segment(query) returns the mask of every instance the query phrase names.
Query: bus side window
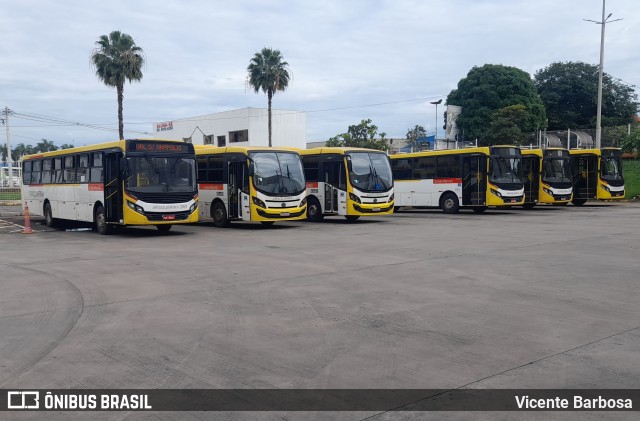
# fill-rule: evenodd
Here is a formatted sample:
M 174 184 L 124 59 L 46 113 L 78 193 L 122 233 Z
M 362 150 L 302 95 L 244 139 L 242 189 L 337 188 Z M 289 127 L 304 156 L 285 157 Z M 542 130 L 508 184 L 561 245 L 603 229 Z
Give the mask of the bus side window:
M 200 183 L 206 183 L 209 181 L 207 176 L 208 162 L 208 158 L 206 155 L 202 155 L 197 157 L 197 182 Z
M 460 171 L 458 163 L 459 161 L 459 156 L 449 155 L 451 156 L 441 156 L 437 157 L 436 178 L 456 178 L 460 177 Z
M 319 181 L 318 177 L 319 175 L 319 159 L 316 157 L 309 157 L 304 159 L 303 163 L 304 173 L 306 181 L 310 181 L 315 182 Z
M 51 183 L 52 177 L 52 160 L 50 159 L 45 159 L 44 161 L 43 159 L 42 178 L 42 184 L 47 184 Z
M 25 185 L 29 185 L 31 181 L 31 179 L 32 161 L 24 161 L 23 164 L 23 184 Z
M 35 160 L 37 161 L 33 161 L 32 167 L 31 180 L 31 184 L 40 184 L 41 182 L 42 160 Z
M 63 183 L 75 183 L 75 176 L 76 172 L 74 160 L 74 155 L 64 157 L 64 178 Z
M 87 154 L 81 154 L 77 156 L 77 167 L 76 178 L 77 182 L 81 183 L 85 183 L 89 181 L 88 179 L 89 155 Z
M 90 170 L 90 181 L 94 183 L 99 183 L 103 182 L 103 158 L 101 152 L 97 152 L 92 154 L 92 164 Z
M 417 179 L 433 179 L 436 175 L 436 157 L 419 157 L 413 159 L 413 172 L 412 176 Z
M 404 158 L 402 159 L 395 159 L 391 160 L 392 171 L 394 179 L 403 180 L 408 180 L 412 179 L 412 174 L 410 162 L 410 158 Z
M 224 182 L 224 159 L 222 155 L 214 155 L 209 157 L 208 168 L 208 178 L 209 182 L 214 183 L 220 184 Z
M 58 184 L 63 183 L 63 172 L 64 172 L 62 168 L 62 158 L 54 158 L 54 165 L 53 178 L 52 182 Z

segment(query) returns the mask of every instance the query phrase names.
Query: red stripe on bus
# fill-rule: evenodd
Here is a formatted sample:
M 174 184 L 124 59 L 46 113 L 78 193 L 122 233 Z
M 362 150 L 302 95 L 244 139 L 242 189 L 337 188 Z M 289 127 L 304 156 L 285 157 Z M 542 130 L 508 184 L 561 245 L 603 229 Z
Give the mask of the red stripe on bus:
M 103 191 L 104 189 L 104 185 L 101 183 L 92 183 L 88 184 L 88 190 L 91 191 Z
M 224 190 L 224 185 L 222 184 L 199 184 L 199 189 L 204 190 L 217 190 L 219 191 Z
M 306 184 L 306 188 L 318 188 L 318 182 L 307 182 Z
M 453 184 L 458 183 L 458 184 L 462 183 L 462 179 L 460 178 L 437 178 L 433 179 L 433 184 Z

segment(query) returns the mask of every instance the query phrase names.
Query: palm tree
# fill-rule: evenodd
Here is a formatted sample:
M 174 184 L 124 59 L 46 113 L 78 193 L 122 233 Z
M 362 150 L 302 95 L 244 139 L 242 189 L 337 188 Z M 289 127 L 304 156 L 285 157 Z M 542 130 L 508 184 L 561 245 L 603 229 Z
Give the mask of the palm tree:
M 144 58 L 142 49 L 136 45 L 132 37 L 119 31 L 113 31 L 108 35 L 101 35 L 96 43 L 99 47 L 94 50 L 91 57 L 94 66 L 96 70 L 96 75 L 108 86 L 115 87 L 117 91 L 119 132 L 120 139 L 124 139 L 122 104 L 123 104 L 123 94 L 124 84 L 127 79 L 130 82 L 142 80 L 142 67 L 144 63 Z
M 257 94 L 261 90 L 268 95 L 268 133 L 269 147 L 272 147 L 272 99 L 274 94 L 278 91 L 284 91 L 288 86 L 290 78 L 288 63 L 284 61 L 280 51 L 265 47 L 260 52 L 255 54 L 247 68 L 248 72 L 247 81 Z
M 45 152 L 54 151 L 58 149 L 58 148 L 54 143 L 53 141 L 49 141 L 45 139 L 41 139 L 41 141 L 37 143 L 35 147 L 34 146 L 34 151 L 39 152 Z

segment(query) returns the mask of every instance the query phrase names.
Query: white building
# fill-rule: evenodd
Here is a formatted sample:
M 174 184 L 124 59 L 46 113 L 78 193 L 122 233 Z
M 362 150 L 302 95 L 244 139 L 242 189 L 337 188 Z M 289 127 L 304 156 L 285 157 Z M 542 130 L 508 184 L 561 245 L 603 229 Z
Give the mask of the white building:
M 154 137 L 185 140 L 194 144 L 211 144 L 217 146 L 268 146 L 268 110 L 261 108 L 244 108 L 240 109 L 169 121 L 154 123 L 152 128 Z M 272 146 L 291 146 L 306 149 L 306 112 L 272 109 Z

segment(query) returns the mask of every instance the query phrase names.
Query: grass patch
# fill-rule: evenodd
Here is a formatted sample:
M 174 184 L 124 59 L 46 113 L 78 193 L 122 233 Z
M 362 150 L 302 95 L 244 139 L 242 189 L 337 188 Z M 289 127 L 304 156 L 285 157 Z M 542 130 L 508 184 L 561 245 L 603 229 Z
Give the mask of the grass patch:
M 625 198 L 630 199 L 636 196 L 640 196 L 640 160 L 638 159 L 633 160 L 627 159 L 622 161 L 623 173 L 625 185 Z
M 8 190 L 0 191 L 0 201 L 5 200 L 21 200 L 21 193 L 19 189 L 12 189 Z

